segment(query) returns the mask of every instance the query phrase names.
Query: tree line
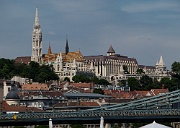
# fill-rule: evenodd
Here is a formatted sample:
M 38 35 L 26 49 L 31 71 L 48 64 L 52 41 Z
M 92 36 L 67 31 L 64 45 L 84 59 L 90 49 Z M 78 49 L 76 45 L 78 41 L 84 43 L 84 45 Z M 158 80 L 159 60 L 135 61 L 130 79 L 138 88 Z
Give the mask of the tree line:
M 39 65 L 39 63 L 31 61 L 27 66 L 27 64 L 19 63 L 15 63 L 15 60 L 13 60 L 1 58 L 0 61 L 0 79 L 10 79 L 14 76 L 20 76 L 20 77 L 33 79 L 34 82 L 38 82 L 43 83 L 46 81 L 53 80 L 58 80 L 59 78 L 55 72 L 54 71 L 52 65 Z
M 15 60 L 13 60 L 1 58 L 0 61 L 0 79 L 10 79 L 14 76 L 20 76 L 20 77 L 33 79 L 34 82 L 38 82 L 43 83 L 47 81 L 54 80 L 59 80 L 59 76 L 55 73 L 52 65 L 39 65 L 39 63 L 35 62 L 31 62 L 27 65 L 22 63 L 15 63 Z M 119 81 L 118 85 L 121 86 L 125 86 L 127 81 L 132 91 L 133 90 L 149 90 L 153 88 L 161 88 L 163 84 L 164 86 L 164 87 L 169 89 L 169 91 L 172 91 L 180 88 L 180 62 L 175 61 L 171 66 L 171 72 L 172 78 L 168 78 L 164 77 L 159 82 L 157 79 L 153 79 L 146 75 L 143 75 L 140 80 L 137 79 L 132 77 L 127 79 L 128 80 L 123 80 Z M 74 83 L 75 82 L 93 82 L 96 84 L 107 85 L 112 84 L 107 81 L 107 80 L 98 78 L 92 73 L 78 72 L 73 78 Z M 141 70 L 137 70 L 137 72 L 144 72 Z

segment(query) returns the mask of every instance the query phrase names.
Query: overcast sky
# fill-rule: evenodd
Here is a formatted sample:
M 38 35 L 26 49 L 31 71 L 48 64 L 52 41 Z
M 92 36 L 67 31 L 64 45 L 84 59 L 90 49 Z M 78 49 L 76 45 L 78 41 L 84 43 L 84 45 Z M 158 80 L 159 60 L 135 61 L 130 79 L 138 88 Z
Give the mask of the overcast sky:
M 168 69 L 171 69 L 171 64 L 175 61 L 179 62 L 180 50 L 180 0 L 1 0 L 0 5 L 0 58 L 14 59 L 18 56 L 31 56 L 32 36 L 33 27 L 35 16 L 35 8 L 38 7 L 39 19 L 43 36 L 43 53 L 47 53 L 48 46 L 50 41 L 53 54 L 65 50 L 66 33 L 68 36 L 70 51 L 75 51 L 80 50 L 84 56 L 89 55 L 106 55 L 108 48 L 112 45 L 117 54 L 125 55 L 129 57 L 133 57 L 137 59 L 138 63 L 142 65 L 154 66 L 162 54 L 165 63 Z

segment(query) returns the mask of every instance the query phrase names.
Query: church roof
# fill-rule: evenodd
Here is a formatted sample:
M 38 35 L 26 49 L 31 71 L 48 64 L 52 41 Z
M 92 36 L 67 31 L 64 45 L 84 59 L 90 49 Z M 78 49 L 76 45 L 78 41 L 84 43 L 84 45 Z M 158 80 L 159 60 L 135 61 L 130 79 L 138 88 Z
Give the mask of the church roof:
M 62 58 L 63 62 L 70 62 L 74 60 L 75 58 L 76 62 L 83 62 L 84 60 L 84 59 L 80 51 L 77 51 L 73 52 L 68 52 L 67 56 L 66 53 L 61 53 L 62 54 Z M 52 54 L 44 54 L 42 58 L 42 63 L 55 62 L 56 59 L 59 54 L 60 53 L 54 53 Z
M 109 48 L 108 52 L 106 53 L 115 53 L 115 51 L 112 46 L 112 44 Z

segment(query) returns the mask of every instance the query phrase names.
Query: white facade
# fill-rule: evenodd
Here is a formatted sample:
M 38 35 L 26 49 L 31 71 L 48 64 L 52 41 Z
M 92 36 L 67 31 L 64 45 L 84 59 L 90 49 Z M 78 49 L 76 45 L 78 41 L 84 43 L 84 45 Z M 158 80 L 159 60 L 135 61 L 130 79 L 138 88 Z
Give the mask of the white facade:
M 63 62 L 62 57 L 61 51 L 53 64 L 54 69 L 57 75 L 59 76 L 60 80 L 64 80 L 65 77 L 66 79 L 66 77 L 70 79 L 71 82 L 74 75 L 75 76 L 78 71 L 87 71 L 87 67 L 86 69 L 84 62 L 76 62 L 75 58 L 73 61 L 69 62 Z

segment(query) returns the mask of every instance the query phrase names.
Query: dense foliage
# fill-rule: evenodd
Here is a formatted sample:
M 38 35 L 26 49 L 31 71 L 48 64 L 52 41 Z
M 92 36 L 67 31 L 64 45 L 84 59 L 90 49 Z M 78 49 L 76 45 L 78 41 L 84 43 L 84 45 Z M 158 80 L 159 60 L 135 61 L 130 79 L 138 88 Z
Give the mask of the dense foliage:
M 71 128 L 84 128 L 86 127 L 81 124 L 73 124 L 72 123 Z
M 96 93 L 104 95 L 104 91 L 100 88 L 96 89 L 95 90 L 94 88 L 93 93 Z
M 98 79 L 96 75 L 95 77 L 95 74 L 91 73 L 80 72 L 76 74 L 72 79 L 75 83 L 80 83 L 78 82 L 87 83 L 92 82 L 96 84 L 103 85 L 110 85 L 110 84 L 107 80 L 103 79 Z
M 51 80 L 58 80 L 59 78 L 55 73 L 52 66 L 46 65 L 41 65 L 41 67 L 38 63 L 34 62 L 30 62 L 29 65 L 19 63 L 15 63 L 15 61 L 13 60 L 6 59 L 2 58 L 1 60 L 0 58 L 0 79 L 10 79 L 14 76 L 19 76 L 21 77 L 33 79 L 33 81 L 38 82 L 43 82 Z

